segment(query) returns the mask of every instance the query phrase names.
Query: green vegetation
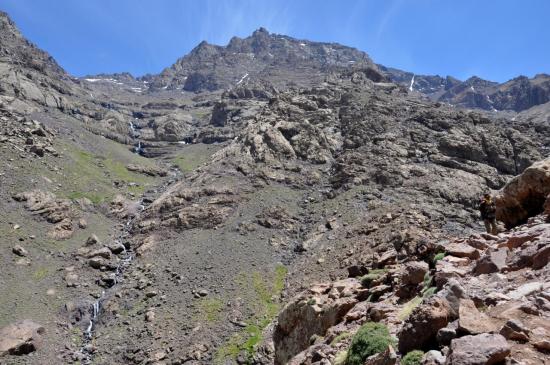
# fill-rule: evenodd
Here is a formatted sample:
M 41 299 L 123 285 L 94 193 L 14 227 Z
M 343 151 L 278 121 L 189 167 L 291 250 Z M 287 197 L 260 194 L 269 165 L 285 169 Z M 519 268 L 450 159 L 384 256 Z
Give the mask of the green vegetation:
M 190 145 L 183 147 L 181 151 L 172 159 L 172 163 L 176 165 L 182 172 L 189 172 L 194 170 L 198 167 L 210 160 L 212 155 L 219 150 L 220 146 L 211 145 L 207 145 L 197 144 L 195 145 Z
M 200 315 L 200 319 L 206 319 L 206 321 L 210 323 L 217 322 L 221 316 L 221 312 L 223 308 L 223 303 L 221 299 L 215 298 L 201 298 L 198 304 Z
M 246 273 L 241 273 L 236 280 L 243 293 L 250 297 L 247 304 L 252 312 L 257 313 L 254 317 L 249 319 L 247 325 L 242 332 L 234 335 L 222 346 L 218 350 L 216 357 L 216 363 L 223 363 L 225 359 L 230 358 L 234 359 L 243 351 L 247 353 L 250 360 L 254 353 L 256 345 L 262 341 L 262 332 L 277 314 L 280 309 L 280 305 L 274 298 L 278 297 L 284 288 L 285 278 L 288 271 L 286 267 L 278 264 L 273 273 L 266 278 L 260 272 Z
M 40 281 L 47 277 L 48 273 L 48 269 L 45 267 L 39 267 L 33 274 L 33 278 L 38 281 Z
M 403 306 L 398 316 L 399 320 L 403 321 L 408 318 L 415 308 L 422 303 L 423 297 L 421 296 L 416 296 L 406 303 Z
M 445 251 L 440 253 L 436 254 L 433 259 L 434 264 L 436 264 L 439 260 L 443 259 L 446 255 Z
M 427 298 L 431 296 L 437 292 L 437 287 L 429 287 L 424 290 L 423 289 L 422 295 L 423 299 Z
M 62 146 L 67 158 L 67 164 L 64 168 L 64 176 L 61 182 L 61 194 L 70 199 L 89 198 L 93 203 L 97 204 L 110 199 L 120 192 L 114 185 L 115 181 L 127 186 L 128 193 L 141 194 L 149 186 L 153 184 L 155 178 L 126 170 L 127 163 L 134 163 L 144 165 L 151 165 L 150 161 L 126 150 L 121 146 L 112 145 L 108 141 L 104 146 L 106 150 L 103 155 L 96 155 L 69 144 Z M 127 185 L 132 182 L 132 186 Z
M 363 287 L 369 287 L 372 281 L 374 281 L 378 279 L 383 275 L 385 274 L 387 270 L 385 269 L 373 269 L 375 270 L 371 270 L 365 275 L 361 278 L 361 283 Z
M 387 327 L 380 323 L 368 322 L 362 326 L 354 336 L 347 354 L 346 363 L 348 365 L 362 365 L 368 357 L 386 350 L 389 346 L 394 344 L 394 340 L 391 336 Z
M 401 365 L 420 365 L 423 357 L 424 356 L 424 352 L 420 350 L 415 350 L 408 353 L 403 357 L 401 361 Z
M 334 358 L 333 363 L 335 365 L 344 365 L 346 361 L 347 357 L 347 351 L 339 351 Z
M 351 333 L 347 332 L 343 332 L 338 335 L 331 341 L 331 345 L 333 346 L 350 337 L 351 335 Z

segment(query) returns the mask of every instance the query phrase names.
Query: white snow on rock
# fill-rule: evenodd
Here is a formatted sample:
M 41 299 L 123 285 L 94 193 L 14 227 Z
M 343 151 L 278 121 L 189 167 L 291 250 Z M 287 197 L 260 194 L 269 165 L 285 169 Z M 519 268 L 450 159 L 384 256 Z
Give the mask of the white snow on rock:
M 410 83 L 409 90 L 409 91 L 413 91 L 413 88 L 415 77 L 414 73 L 413 75 Z
M 248 76 L 250 74 L 246 73 L 236 84 L 237 85 L 241 84 Z

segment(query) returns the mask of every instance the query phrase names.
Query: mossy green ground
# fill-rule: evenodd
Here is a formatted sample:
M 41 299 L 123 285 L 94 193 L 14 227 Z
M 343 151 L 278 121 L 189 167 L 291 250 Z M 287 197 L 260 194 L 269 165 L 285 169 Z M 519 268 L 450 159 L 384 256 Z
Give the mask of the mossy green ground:
M 285 278 L 288 271 L 286 267 L 279 265 L 275 267 L 272 273 L 266 275 L 259 272 L 247 273 L 241 273 L 236 280 L 243 291 L 250 298 L 248 302 L 249 308 L 255 315 L 247 321 L 247 325 L 242 332 L 234 335 L 221 347 L 218 350 L 216 358 L 218 363 L 223 363 L 224 359 L 229 358 L 235 359 L 243 350 L 250 357 L 254 354 L 256 345 L 262 341 L 262 333 L 265 328 L 273 319 L 277 314 L 280 309 L 280 304 L 277 299 L 284 287 Z
M 183 172 L 190 172 L 208 161 L 214 153 L 223 148 L 220 145 L 195 144 L 191 145 L 187 145 L 178 150 L 169 160 Z

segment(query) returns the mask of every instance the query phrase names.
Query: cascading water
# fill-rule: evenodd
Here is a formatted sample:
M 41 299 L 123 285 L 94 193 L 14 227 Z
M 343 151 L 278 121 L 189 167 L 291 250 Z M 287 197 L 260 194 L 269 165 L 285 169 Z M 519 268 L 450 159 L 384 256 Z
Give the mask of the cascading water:
M 81 363 L 87 365 L 92 363 L 93 351 L 93 346 L 90 346 L 94 338 L 96 326 L 97 326 L 101 317 L 102 307 L 102 303 L 116 292 L 116 286 L 122 282 L 123 276 L 125 269 L 129 267 L 134 259 L 135 255 L 132 249 L 123 245 L 124 249 L 119 256 L 120 258 L 114 274 L 114 284 L 108 289 L 103 291 L 99 298 L 91 305 L 90 310 L 91 318 L 83 334 L 83 343 L 79 352 L 82 356 Z M 121 244 L 131 233 L 132 223 L 139 216 L 137 215 L 126 221 L 123 229 L 115 241 Z M 176 169 L 172 171 L 174 178 L 164 182 L 160 187 L 152 191 L 154 194 L 164 190 L 167 186 L 174 182 L 182 173 Z M 145 210 L 146 206 L 142 197 L 137 203 L 141 211 Z

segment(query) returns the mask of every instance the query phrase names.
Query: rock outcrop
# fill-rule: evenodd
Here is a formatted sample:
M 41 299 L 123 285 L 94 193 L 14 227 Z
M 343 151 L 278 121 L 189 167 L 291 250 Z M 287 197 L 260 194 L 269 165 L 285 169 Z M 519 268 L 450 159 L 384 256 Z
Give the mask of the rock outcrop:
M 9 325 L 0 329 L 0 357 L 10 354 L 11 355 L 24 355 L 35 351 L 40 347 L 45 330 L 42 326 L 30 320 L 23 320 Z
M 530 217 L 543 212 L 545 202 L 550 193 L 550 158 L 537 162 L 530 166 L 521 174 L 509 181 L 496 198 L 497 210 L 497 219 L 505 223 L 509 228 L 524 222 Z

